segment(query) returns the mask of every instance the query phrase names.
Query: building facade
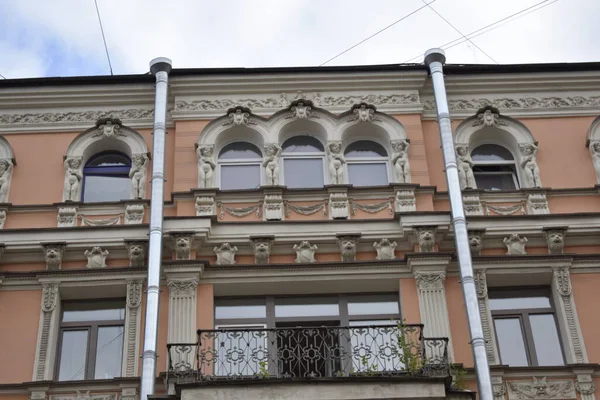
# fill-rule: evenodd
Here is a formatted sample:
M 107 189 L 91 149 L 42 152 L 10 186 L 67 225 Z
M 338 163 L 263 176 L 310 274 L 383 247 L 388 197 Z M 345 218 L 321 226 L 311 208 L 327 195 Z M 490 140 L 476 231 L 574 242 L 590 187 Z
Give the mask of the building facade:
M 450 209 L 431 82 L 424 65 L 264 69 L 172 70 L 170 76 L 167 121 L 162 278 L 159 315 L 157 397 L 189 399 L 311 399 L 472 398 L 477 390 L 465 308 L 455 254 Z M 139 397 L 140 356 L 143 342 L 154 96 L 152 75 L 0 80 L 0 400 L 51 399 L 133 400 Z M 495 400 L 595 399 L 594 389 L 600 378 L 600 323 L 596 308 L 600 298 L 600 78 L 598 63 L 500 66 L 448 65 L 445 70 L 460 180 Z

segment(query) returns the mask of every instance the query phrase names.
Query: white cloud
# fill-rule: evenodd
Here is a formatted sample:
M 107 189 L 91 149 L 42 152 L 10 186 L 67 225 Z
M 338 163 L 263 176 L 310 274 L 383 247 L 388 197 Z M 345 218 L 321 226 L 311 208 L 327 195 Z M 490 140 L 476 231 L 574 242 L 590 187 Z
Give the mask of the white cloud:
M 147 72 L 149 60 L 157 56 L 170 56 L 176 68 L 318 65 L 373 33 L 423 5 L 422 0 L 318 0 L 306 1 L 284 0 L 231 0 L 222 2 L 186 0 L 98 0 L 114 71 L 118 74 Z M 49 2 L 34 0 L 4 0 L 0 34 L 0 72 L 7 77 L 109 73 L 93 0 L 56 0 Z M 596 43 L 600 33 L 595 17 L 600 13 L 600 3 L 596 0 L 561 0 L 541 10 L 509 23 L 473 40 L 500 63 L 591 61 L 600 59 L 600 49 Z M 327 65 L 400 63 L 460 36 L 429 9 L 424 9 Z M 489 0 L 437 0 L 431 5 L 465 34 L 536 3 L 540 0 L 505 0 L 501 3 Z M 492 63 L 488 58 L 467 42 L 447 51 L 449 63 Z

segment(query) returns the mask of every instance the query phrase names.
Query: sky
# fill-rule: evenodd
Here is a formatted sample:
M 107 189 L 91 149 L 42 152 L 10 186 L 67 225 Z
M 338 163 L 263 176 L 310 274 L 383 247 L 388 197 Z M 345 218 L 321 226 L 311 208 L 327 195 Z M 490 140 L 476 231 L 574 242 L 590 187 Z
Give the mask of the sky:
M 413 11 L 423 9 L 325 65 L 399 64 L 407 62 L 422 62 L 426 50 L 462 37 L 430 8 L 434 9 L 465 35 L 544 0 L 426 0 L 430 7 L 421 0 L 261 0 L 97 0 L 114 75 L 147 73 L 150 60 L 156 57 L 172 58 L 174 68 L 311 66 L 317 66 Z M 7 78 L 105 75 L 110 74 L 94 0 L 0 0 L 0 74 Z M 474 45 L 467 41 L 446 50 L 447 62 L 453 64 L 501 64 L 600 61 L 600 0 L 546 0 L 543 8 L 507 22 L 473 39 Z M 477 46 L 494 59 L 488 58 Z

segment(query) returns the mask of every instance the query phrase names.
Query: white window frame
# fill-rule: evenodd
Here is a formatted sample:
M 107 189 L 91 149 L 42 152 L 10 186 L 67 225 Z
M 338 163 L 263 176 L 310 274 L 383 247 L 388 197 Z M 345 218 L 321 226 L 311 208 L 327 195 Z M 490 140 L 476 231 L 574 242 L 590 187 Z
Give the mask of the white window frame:
M 513 160 L 493 161 L 477 161 L 473 160 L 474 168 L 473 166 L 473 173 L 475 177 L 478 175 L 484 175 L 488 176 L 493 175 L 512 175 L 513 180 L 516 191 L 520 189 L 520 184 L 518 176 L 518 171 L 519 171 L 516 160 L 513 153 L 506 147 L 500 144 L 494 143 L 482 143 L 473 148 L 470 152 L 471 159 L 472 157 L 472 152 L 479 147 L 485 145 L 491 145 L 498 146 L 503 148 L 507 151 L 513 156 Z M 476 172 L 474 169 L 480 166 L 484 167 L 487 166 L 513 166 L 513 172 L 509 173 L 508 171 L 500 172 Z M 494 189 L 479 188 L 477 189 L 492 190 Z
M 347 182 L 351 185 L 349 166 L 359 164 L 385 164 L 386 168 L 386 174 L 387 184 L 392 183 L 390 178 L 392 175 L 389 153 L 387 149 L 379 143 L 375 141 L 367 139 L 360 139 L 348 144 L 344 149 L 344 155 L 346 162 L 345 169 L 345 173 L 347 178 Z M 383 157 L 347 157 L 346 153 L 349 146 L 359 141 L 369 141 L 377 144 L 383 147 L 386 152 L 387 156 Z M 361 187 L 370 187 L 368 186 L 358 186 Z M 372 186 L 378 186 L 377 184 Z
M 264 177 L 262 165 L 263 157 L 262 152 L 257 158 L 235 159 L 221 159 L 220 154 L 224 148 L 230 144 L 237 143 L 247 143 L 258 148 L 254 143 L 242 141 L 236 141 L 227 144 L 220 149 L 217 158 L 217 165 L 218 185 L 219 189 L 224 190 L 240 190 L 259 189 L 257 188 L 231 189 L 223 189 L 222 184 L 222 166 L 252 166 L 256 165 L 259 169 L 259 187 L 264 185 Z

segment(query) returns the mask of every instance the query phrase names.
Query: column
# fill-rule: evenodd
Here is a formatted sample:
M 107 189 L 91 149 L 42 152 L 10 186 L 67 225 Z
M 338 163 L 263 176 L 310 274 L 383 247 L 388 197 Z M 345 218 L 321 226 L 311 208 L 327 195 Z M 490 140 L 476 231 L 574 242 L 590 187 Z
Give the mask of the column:
M 475 271 L 475 280 L 480 314 L 485 342 L 488 361 L 491 365 L 495 365 L 499 363 L 498 349 L 495 341 L 495 337 L 493 329 L 493 322 L 490 310 L 489 311 L 486 269 L 479 269 Z
M 196 333 L 197 296 L 198 276 L 191 277 L 189 276 L 167 276 L 167 283 L 169 290 L 168 338 L 166 343 L 181 343 L 192 344 L 197 342 Z M 179 370 L 188 370 L 192 368 L 194 363 L 195 346 L 187 347 L 180 346 L 171 349 L 170 354 L 167 356 L 171 358 L 171 366 Z
M 122 377 L 133 377 L 138 376 L 138 367 L 140 340 L 142 332 L 140 328 L 141 322 L 141 308 L 142 286 L 142 280 L 127 280 L 127 290 L 125 324 L 125 331 L 122 373 Z
M 580 395 L 582 400 L 595 400 L 595 387 L 593 379 L 594 368 L 590 368 L 586 369 L 574 368 L 573 371 L 576 375 L 576 379 L 575 388 Z
M 34 366 L 33 381 L 53 380 L 53 370 L 57 337 L 59 326 L 60 307 L 59 290 L 59 282 L 46 282 L 42 284 L 42 295 L 40 321 L 38 333 L 36 356 Z
M 416 280 L 417 286 L 421 320 L 424 325 L 424 337 L 444 337 L 449 339 L 448 353 L 451 362 L 453 359 L 453 353 L 445 289 L 446 269 L 451 257 L 439 257 L 415 258 L 411 257 L 408 261 Z
M 553 275 L 552 290 L 560 329 L 562 334 L 567 364 L 584 363 L 588 362 L 578 317 L 572 293 L 569 266 L 553 267 Z

